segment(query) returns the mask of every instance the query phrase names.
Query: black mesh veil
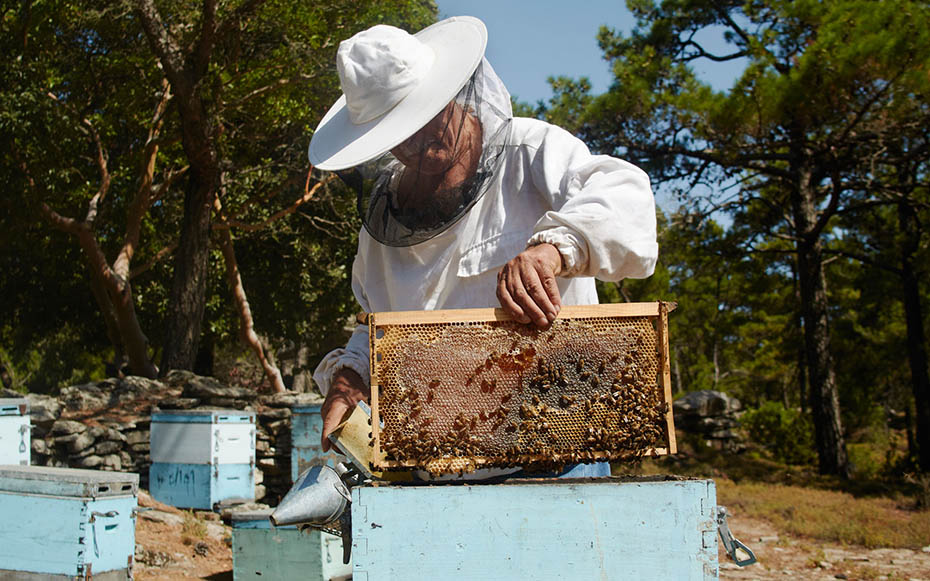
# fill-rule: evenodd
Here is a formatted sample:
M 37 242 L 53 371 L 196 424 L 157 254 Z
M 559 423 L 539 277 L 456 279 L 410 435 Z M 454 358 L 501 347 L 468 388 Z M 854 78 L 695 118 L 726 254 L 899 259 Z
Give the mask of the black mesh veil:
M 463 217 L 487 190 L 502 163 L 504 146 L 509 136 L 512 113 L 510 95 L 487 61 L 483 60 L 452 102 L 430 122 L 389 153 L 359 166 L 338 172 L 344 182 L 356 191 L 360 216 L 368 233 L 380 243 L 391 246 L 411 246 L 428 240 L 445 231 Z

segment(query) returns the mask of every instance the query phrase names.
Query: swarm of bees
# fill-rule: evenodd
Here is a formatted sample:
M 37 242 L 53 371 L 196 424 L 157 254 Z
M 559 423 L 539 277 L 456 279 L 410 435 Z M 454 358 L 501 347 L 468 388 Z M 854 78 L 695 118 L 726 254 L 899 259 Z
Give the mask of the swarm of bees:
M 560 319 L 547 330 L 531 330 L 501 321 L 495 326 L 458 326 L 428 341 L 412 340 L 397 343 L 394 360 L 380 368 L 377 404 L 383 425 L 378 431 L 379 445 L 387 460 L 440 473 L 468 470 L 478 466 L 527 466 L 547 470 L 572 463 L 636 458 L 665 445 L 668 437 L 668 405 L 659 386 L 655 331 L 650 320 L 644 317 L 593 332 L 581 322 Z

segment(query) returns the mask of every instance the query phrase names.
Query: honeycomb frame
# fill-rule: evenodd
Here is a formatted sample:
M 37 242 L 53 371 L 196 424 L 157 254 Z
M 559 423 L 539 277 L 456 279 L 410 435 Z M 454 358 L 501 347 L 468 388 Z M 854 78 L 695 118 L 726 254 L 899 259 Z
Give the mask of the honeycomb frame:
M 555 469 L 570 463 L 625 459 L 676 453 L 668 352 L 668 315 L 676 303 L 656 302 L 573 306 L 565 306 L 548 330 L 514 321 L 500 309 L 473 309 L 369 313 L 373 469 L 422 469 L 437 474 L 469 472 L 482 467 L 529 466 L 540 470 Z

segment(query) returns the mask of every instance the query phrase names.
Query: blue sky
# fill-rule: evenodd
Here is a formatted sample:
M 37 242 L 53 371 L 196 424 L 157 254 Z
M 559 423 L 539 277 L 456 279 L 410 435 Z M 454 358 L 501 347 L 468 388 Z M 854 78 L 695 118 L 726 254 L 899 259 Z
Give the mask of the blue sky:
M 487 58 L 512 94 L 521 101 L 531 104 L 548 99 L 552 93 L 546 80 L 548 76 L 589 77 L 595 95 L 606 91 L 613 78 L 597 44 L 596 35 L 601 24 L 628 33 L 635 23 L 623 0 L 437 0 L 441 18 L 460 15 L 475 16 L 484 21 L 488 29 Z M 738 64 L 716 65 L 709 63 L 698 63 L 697 69 L 716 89 L 728 88 L 740 68 Z M 708 38 L 718 46 L 723 42 L 711 34 Z
M 540 100 L 546 101 L 553 94 L 546 80 L 549 76 L 589 77 L 594 95 L 607 91 L 613 78 L 597 44 L 596 36 L 601 24 L 628 34 L 632 29 L 635 21 L 622 0 L 436 0 L 441 18 L 462 15 L 479 17 L 488 27 L 488 43 L 485 55 L 512 94 L 520 101 L 533 105 Z M 717 90 L 728 90 L 745 65 L 739 61 L 721 64 L 705 60 L 693 63 L 696 73 Z M 696 39 L 714 52 L 725 55 L 728 51 L 719 29 L 700 32 Z M 657 203 L 667 211 L 672 211 L 679 203 L 671 197 L 669 189 L 656 192 Z

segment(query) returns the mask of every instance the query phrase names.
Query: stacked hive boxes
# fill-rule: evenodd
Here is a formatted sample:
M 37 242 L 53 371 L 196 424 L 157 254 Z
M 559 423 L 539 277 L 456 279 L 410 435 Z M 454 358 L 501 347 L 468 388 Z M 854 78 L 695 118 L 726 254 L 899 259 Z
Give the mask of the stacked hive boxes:
M 186 410 L 182 411 L 161 411 L 152 413 L 150 442 L 152 462 L 149 475 L 149 485 L 152 496 L 162 502 L 184 508 L 212 509 L 217 502 L 234 499 L 245 501 L 254 499 L 255 435 L 255 412 L 220 410 Z
M 322 452 L 321 441 L 322 429 L 321 404 L 292 407 L 291 426 L 291 481 L 294 482 L 303 471 L 312 466 L 325 464 L 332 467 L 337 463 L 346 461 L 345 456 L 338 454 L 332 449 L 326 453 Z

